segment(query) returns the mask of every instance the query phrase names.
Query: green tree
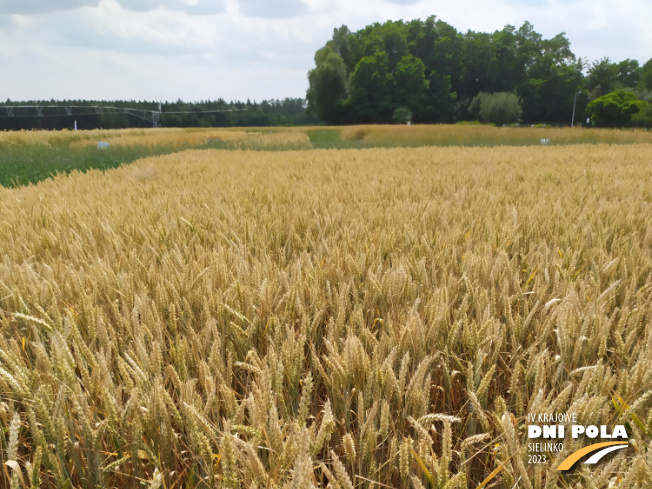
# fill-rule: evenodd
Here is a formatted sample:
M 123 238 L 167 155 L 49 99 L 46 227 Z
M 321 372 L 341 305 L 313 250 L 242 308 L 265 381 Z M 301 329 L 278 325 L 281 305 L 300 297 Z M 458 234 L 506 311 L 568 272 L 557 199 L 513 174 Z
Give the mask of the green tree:
M 392 119 L 396 124 L 406 124 L 411 121 L 413 115 L 409 108 L 402 106 L 395 109 Z
M 435 16 L 430 16 L 424 21 L 417 19 L 410 22 L 407 27 L 407 36 L 408 48 L 411 54 L 423 61 L 427 69 L 430 70 L 435 66 L 435 45 L 439 36 L 435 26 Z
M 638 85 L 639 89 L 652 91 L 652 58 L 646 62 L 643 66 L 641 70 L 641 75 L 640 80 Z
M 443 21 L 437 19 L 435 26 L 437 37 L 435 41 L 434 56 L 434 63 L 430 67 L 426 64 L 427 69 L 426 76 L 430 79 L 430 74 L 434 71 L 438 72 L 441 77 L 447 77 L 451 85 L 451 91 L 457 92 L 457 85 L 461 82 L 462 66 L 463 68 L 461 55 L 462 45 L 462 37 L 455 28 Z
M 589 69 L 586 81 L 586 89 L 591 92 L 594 98 L 596 98 L 613 91 L 616 89 L 618 72 L 618 67 L 614 62 L 613 64 L 607 56 L 598 61 L 594 61 L 592 65 Z
M 518 122 L 521 118 L 522 114 L 522 110 L 518 96 L 510 92 L 498 92 L 490 94 L 482 92 L 474 98 L 471 104 L 473 112 L 477 113 L 479 118 L 482 122 L 503 125 Z
M 375 23 L 366 27 L 352 36 L 351 43 L 358 62 L 364 57 L 373 56 L 379 52 L 383 52 L 387 54 L 388 68 L 390 72 L 394 70 L 399 61 L 408 53 L 407 35 L 408 27 L 403 21 L 388 21 L 383 24 Z
M 515 88 L 523 75 L 524 71 L 524 64 L 521 56 L 519 56 L 517 42 L 517 37 L 513 26 L 508 25 L 501 31 L 497 31 L 492 35 L 493 53 L 488 65 L 490 89 L 493 92 L 509 91 Z
M 429 83 L 425 76 L 425 66 L 423 62 L 411 54 L 406 54 L 399 62 L 396 67 L 393 77 L 393 102 L 395 107 L 404 106 L 408 108 L 412 112 L 416 112 L 423 111 L 423 106 L 426 94 L 429 87 Z
M 418 122 L 453 122 L 455 113 L 455 103 L 457 96 L 452 87 L 452 83 L 458 83 L 461 71 L 461 37 L 453 27 L 431 15 L 426 21 L 416 20 L 408 23 L 408 45 L 410 52 L 424 63 L 425 70 L 424 74 L 428 85 L 423 102 L 414 112 L 414 120 Z
M 316 67 L 308 73 L 309 86 L 306 96 L 308 103 L 308 110 L 316 113 L 320 119 L 330 124 L 339 124 L 342 120 L 342 105 L 347 95 L 347 87 L 348 89 L 346 66 L 341 56 L 336 53 L 331 46 L 327 45 L 319 50 L 315 55 Z
M 641 103 L 633 93 L 623 90 L 619 90 L 595 99 L 588 104 L 586 110 L 587 115 L 598 125 L 612 127 L 618 127 L 631 125 L 632 121 L 632 116 L 639 112 L 641 108 Z
M 382 51 L 388 54 L 388 65 L 390 72 L 394 72 L 400 61 L 409 53 L 407 47 L 407 32 L 406 25 L 401 21 L 394 22 L 389 21 L 381 26 L 381 34 L 383 41 Z
M 617 72 L 616 76 L 618 85 L 621 87 L 633 88 L 637 86 L 641 78 L 642 70 L 637 60 L 626 59 L 617 64 Z
M 492 44 L 490 34 L 470 31 L 464 35 L 464 40 L 462 44 L 462 71 L 460 83 L 456 88 L 457 94 L 463 98 L 470 99 L 482 91 L 488 91 L 490 88 L 489 65 L 491 60 L 494 55 L 494 48 Z
M 644 127 L 652 127 L 652 104 L 646 101 L 639 101 L 639 111 L 632 116 L 632 121 L 634 125 Z
M 452 122 L 454 119 L 456 94 L 452 92 L 450 77 L 441 75 L 436 71 L 432 71 L 428 81 L 428 90 L 426 94 L 426 102 L 424 107 L 417 115 L 415 119 L 419 122 L 439 122 L 437 123 Z
M 528 123 L 541 122 L 545 120 L 546 102 L 544 95 L 546 80 L 535 78 L 528 78 L 521 83 L 517 89 L 517 93 L 522 102 L 523 112 L 523 121 Z
M 572 115 L 572 109 L 575 94 L 579 91 L 582 83 L 581 67 L 578 63 L 574 65 L 552 65 L 547 76 L 546 83 L 542 86 L 541 97 L 543 101 L 543 111 L 537 119 L 540 121 L 551 122 L 559 122 L 570 123 Z M 578 103 L 583 99 L 578 96 Z
M 365 56 L 358 62 L 351 78 L 350 96 L 347 102 L 347 106 L 356 116 L 357 121 L 368 123 L 389 122 L 392 114 L 392 103 L 391 90 L 393 83 L 393 78 L 389 70 L 389 56 L 384 52 L 378 52 L 371 56 Z
M 344 61 L 348 72 L 352 71 L 355 65 L 352 49 L 350 44 L 352 36 L 351 33 L 346 25 L 342 25 L 339 29 L 335 27 L 332 39 L 328 44 Z
M 516 91 L 520 98 L 523 109 L 523 120 L 528 123 L 541 122 L 570 122 L 572 115 L 573 97 L 582 85 L 582 62 L 576 59 L 570 48 L 570 43 L 564 35 L 560 34 L 548 40 L 544 40 L 537 34 L 532 31 L 526 41 L 532 57 L 527 61 L 523 78 Z

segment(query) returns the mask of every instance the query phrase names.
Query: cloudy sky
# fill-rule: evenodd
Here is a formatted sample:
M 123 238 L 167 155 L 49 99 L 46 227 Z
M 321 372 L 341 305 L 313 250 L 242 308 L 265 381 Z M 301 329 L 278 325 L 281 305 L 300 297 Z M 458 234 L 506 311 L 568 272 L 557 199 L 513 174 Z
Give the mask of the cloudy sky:
M 313 65 L 313 53 L 330 38 L 334 27 L 345 24 L 353 31 L 377 21 L 424 18 L 434 14 L 462 32 L 469 29 L 491 32 L 508 24 L 519 26 L 527 19 L 546 39 L 565 31 L 575 54 L 591 61 L 607 55 L 613 62 L 631 58 L 643 63 L 652 57 L 652 0 L 376 0 L 0 0 L 0 100 L 57 99 L 113 99 L 160 100 L 250 99 L 254 100 L 306 96 L 307 72 Z

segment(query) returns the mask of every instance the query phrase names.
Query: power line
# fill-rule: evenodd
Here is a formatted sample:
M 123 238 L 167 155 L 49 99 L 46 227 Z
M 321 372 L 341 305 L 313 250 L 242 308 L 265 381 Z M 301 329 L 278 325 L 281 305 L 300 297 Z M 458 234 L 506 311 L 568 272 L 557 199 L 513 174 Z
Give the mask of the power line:
M 213 113 L 232 112 L 247 111 L 250 109 L 222 109 L 218 110 L 212 110 L 190 111 L 171 111 L 159 112 L 163 115 L 168 114 L 194 114 Z
M 60 117 L 73 117 L 93 115 L 102 115 L 104 111 L 112 111 L 129 115 L 152 123 L 154 127 L 160 127 L 160 117 L 169 114 L 200 114 L 247 111 L 249 109 L 219 109 L 207 110 L 173 111 L 165 112 L 161 111 L 161 104 L 158 104 L 158 110 L 151 110 L 139 108 L 128 107 L 76 105 L 0 105 L 0 109 L 4 109 L 7 113 L 0 115 L 1 119 L 16 118 L 37 118 Z M 45 113 L 45 109 L 64 109 L 65 114 L 49 114 Z M 31 114 L 19 114 L 16 109 L 35 111 Z M 72 113 L 79 110 L 94 111 L 91 113 Z M 146 115 L 150 115 L 149 119 Z

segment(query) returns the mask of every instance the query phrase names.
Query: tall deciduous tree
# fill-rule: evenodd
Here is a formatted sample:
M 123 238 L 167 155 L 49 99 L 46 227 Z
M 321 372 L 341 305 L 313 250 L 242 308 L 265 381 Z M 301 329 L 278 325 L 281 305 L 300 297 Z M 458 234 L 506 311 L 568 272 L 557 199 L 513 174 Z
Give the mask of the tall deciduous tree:
M 321 120 L 331 124 L 339 124 L 342 120 L 342 104 L 347 95 L 347 76 L 345 63 L 341 56 L 333 49 L 330 44 L 318 50 L 315 56 L 316 67 L 308 73 L 309 87 L 307 93 L 308 109 L 315 112 Z
M 616 87 L 617 82 L 618 68 L 616 64 L 611 62 L 607 56 L 597 61 L 594 61 L 588 71 L 588 75 L 586 81 L 586 89 L 591 92 L 595 98 L 599 97 L 613 91 Z
M 570 49 L 570 43 L 564 35 L 560 34 L 548 40 L 543 40 L 540 35 L 532 32 L 523 38 L 531 57 L 526 64 L 523 80 L 517 89 L 523 108 L 523 121 L 528 123 L 539 122 L 571 122 L 574 96 L 582 86 L 582 62 L 576 58 Z M 526 25 L 520 30 L 528 33 L 530 26 Z
M 410 109 L 412 113 L 418 113 L 423 111 L 423 107 L 429 86 L 429 83 L 425 76 L 425 66 L 422 61 L 411 54 L 406 54 L 397 64 L 393 77 L 394 84 L 393 91 L 393 98 L 392 102 L 395 107 L 404 106 Z
M 373 123 L 384 122 L 391 120 L 392 112 L 392 100 L 391 91 L 393 84 L 393 78 L 389 71 L 389 57 L 386 52 L 382 51 L 370 56 L 364 56 L 357 64 L 351 78 L 352 89 L 346 106 L 357 116 L 359 122 Z
M 428 90 L 426 94 L 426 102 L 424 107 L 418 114 L 418 122 L 424 121 L 441 123 L 454 121 L 455 102 L 456 96 L 454 92 L 453 94 L 449 76 L 444 76 L 433 70 L 430 75 L 428 82 Z
M 646 62 L 643 66 L 641 70 L 641 75 L 639 83 L 639 88 L 643 90 L 647 90 L 652 91 L 652 58 Z
M 633 88 L 637 86 L 641 78 L 642 70 L 637 60 L 626 59 L 617 64 L 617 72 L 616 76 L 618 84 L 623 88 Z

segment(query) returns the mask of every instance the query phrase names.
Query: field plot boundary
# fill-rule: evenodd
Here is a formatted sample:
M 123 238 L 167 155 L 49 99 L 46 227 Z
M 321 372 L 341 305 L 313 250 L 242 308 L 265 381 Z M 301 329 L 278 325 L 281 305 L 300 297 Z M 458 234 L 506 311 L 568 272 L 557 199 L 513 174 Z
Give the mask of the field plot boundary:
M 67 173 L 74 170 L 85 171 L 92 168 L 103 169 L 113 168 L 147 156 L 173 153 L 186 148 L 212 148 L 228 150 L 276 151 L 306 150 L 311 148 L 328 149 L 357 149 L 381 147 L 461 146 L 468 147 L 520 146 L 561 145 L 592 144 L 632 144 L 652 142 L 652 132 L 628 130 L 506 127 L 500 128 L 478 125 L 446 125 L 416 126 L 366 126 L 267 128 L 232 128 L 142 129 L 79 131 L 25 131 L 0 133 L 0 185 L 7 187 L 26 185 L 48 178 L 57 173 Z M 100 145 L 106 149 L 97 151 Z

